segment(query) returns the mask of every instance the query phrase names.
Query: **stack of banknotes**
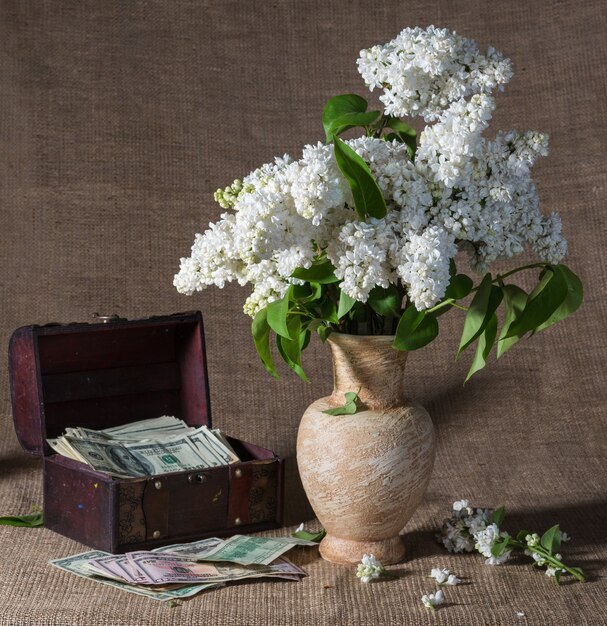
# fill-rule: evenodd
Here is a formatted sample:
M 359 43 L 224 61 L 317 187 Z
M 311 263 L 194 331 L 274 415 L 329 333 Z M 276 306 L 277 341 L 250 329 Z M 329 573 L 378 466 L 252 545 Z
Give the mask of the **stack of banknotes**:
M 192 427 L 174 416 L 164 416 L 100 430 L 94 430 L 81 427 L 68 428 L 61 437 L 46 440 L 58 454 L 86 463 L 94 469 L 119 478 L 126 478 L 206 468 L 238 462 L 239 458 L 224 435 L 217 429 L 210 429 L 206 426 Z
M 149 552 L 141 551 L 117 555 L 95 550 L 49 562 L 54 566 L 82 577 L 140 595 L 163 601 L 190 597 L 204 590 L 251 578 L 278 578 L 297 582 L 307 573 L 282 555 L 296 545 L 316 546 L 316 543 L 291 537 L 260 537 L 236 535 L 226 540 L 212 538 L 185 544 L 178 544 L 162 547 Z

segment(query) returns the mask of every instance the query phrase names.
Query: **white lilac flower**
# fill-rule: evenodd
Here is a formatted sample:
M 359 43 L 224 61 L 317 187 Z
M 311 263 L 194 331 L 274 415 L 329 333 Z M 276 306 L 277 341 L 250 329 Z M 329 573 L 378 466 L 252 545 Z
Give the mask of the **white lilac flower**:
M 503 553 L 500 556 L 496 557 L 492 555 L 485 560 L 485 564 L 490 565 L 501 565 L 509 559 L 511 554 L 511 550 L 508 550 Z
M 466 527 L 463 519 L 446 519 L 443 524 L 442 531 L 437 537 L 439 541 L 443 543 L 444 547 L 450 552 L 456 553 L 467 552 L 472 552 L 474 549 L 474 541 Z
M 464 500 L 455 501 L 452 507 L 453 511 L 460 516 L 465 515 L 463 514 L 471 515 L 473 511 L 472 508 L 470 508 L 468 500 L 462 499 Z
M 571 538 L 566 532 L 562 531 L 560 531 L 560 536 L 561 542 L 568 542 L 572 539 Z
M 381 97 L 387 115 L 422 116 L 428 124 L 421 134 L 415 162 L 410 159 L 403 143 L 365 136 L 345 142 L 368 164 L 387 203 L 386 218 L 361 220 L 355 210 L 351 189 L 336 163 L 332 145 L 306 145 L 299 161 L 283 155 L 216 193 L 216 200 L 226 212 L 202 234 L 197 234 L 189 257 L 183 258 L 173 282 L 178 291 L 190 295 L 211 285 L 221 288 L 233 281 L 253 287 L 243 309 L 251 316 L 287 293 L 295 268 L 308 268 L 319 255 L 328 257 L 335 267 L 341 290 L 364 303 L 372 289 L 400 282 L 406 287 L 408 299 L 420 310 L 430 308 L 443 297 L 449 281 L 449 263 L 459 249 L 468 251 L 472 267 L 481 273 L 494 261 L 519 255 L 528 247 L 544 262 L 559 263 L 568 249 L 558 214 L 542 215 L 530 171 L 537 158 L 547 154 L 548 136 L 539 132 L 498 132 L 493 140 L 482 137 L 496 105 L 492 93 L 511 79 L 511 63 L 490 47 L 483 55 L 475 42 L 447 30 L 430 27 L 403 30 L 391 43 L 362 51 L 357 66 L 367 85 L 385 91 Z M 482 519 L 478 518 L 471 532 L 481 529 Z
M 563 573 L 567 571 L 562 568 L 556 568 L 550 566 L 546 568 L 545 575 L 551 577 L 555 577 L 558 572 Z
M 526 535 L 525 539 L 526 543 L 529 547 L 532 547 L 540 544 L 540 538 L 538 534 L 536 533 L 532 533 L 534 534 L 530 534 Z
M 489 522 L 490 516 L 489 510 L 485 509 L 476 509 L 476 512 L 472 514 L 465 518 L 464 522 L 470 533 L 473 536 L 482 531 L 486 528 Z
M 373 578 L 377 578 L 385 573 L 385 569 L 379 561 L 372 555 L 366 555 L 365 553 L 357 567 L 356 576 L 360 578 L 362 583 L 369 583 Z
M 444 602 L 444 592 L 439 589 L 435 593 L 431 594 L 423 595 L 421 599 L 423 604 L 429 609 L 436 610 L 436 607 Z
M 433 568 L 431 571 L 431 577 L 434 578 L 439 586 L 444 585 L 451 586 L 455 586 L 462 581 L 458 578 L 447 569 Z
M 496 524 L 489 524 L 484 530 L 480 531 L 474 535 L 476 542 L 475 547 L 486 559 L 485 563 L 489 565 L 500 565 L 510 558 L 511 550 L 507 550 L 501 555 L 497 557 L 492 554 L 492 547 L 501 540 L 508 537 L 508 533 L 504 532 L 500 532 L 500 530 Z
M 370 291 L 377 286 L 386 288 L 397 279 L 389 261 L 390 253 L 394 254 L 398 245 L 398 240 L 394 232 L 395 216 L 392 211 L 385 218 L 377 220 L 371 218 L 367 223 L 354 220 L 348 222 L 336 232 L 335 238 L 327 246 L 327 255 L 335 267 L 335 275 L 341 280 L 340 287 L 347 295 L 361 302 L 366 302 Z
M 444 295 L 450 279 L 449 270 L 449 260 L 455 256 L 457 251 L 454 237 L 439 226 L 429 226 L 418 235 L 413 233 L 408 234 L 400 250 L 397 272 L 402 281 L 407 287 L 408 294 L 418 310 L 423 310 L 431 307 L 439 301 Z
M 383 46 L 375 46 L 370 49 L 361 51 L 358 61 L 358 69 L 370 89 L 381 88 L 385 91 L 380 99 L 384 104 L 387 115 L 410 116 L 422 115 L 426 121 L 435 120 L 450 103 L 474 94 L 488 93 L 508 82 L 511 76 L 510 62 L 490 47 L 485 55 L 481 54 L 476 43 L 447 30 L 431 26 L 427 29 L 417 28 L 406 28 L 393 40 Z
M 546 561 L 544 557 L 536 552 L 526 549 L 525 548 L 524 554 L 532 557 L 535 563 L 533 563 L 539 567 L 545 566 L 546 562 Z
M 430 576 L 435 579 L 438 584 L 445 583 L 450 573 L 448 569 L 432 568 Z

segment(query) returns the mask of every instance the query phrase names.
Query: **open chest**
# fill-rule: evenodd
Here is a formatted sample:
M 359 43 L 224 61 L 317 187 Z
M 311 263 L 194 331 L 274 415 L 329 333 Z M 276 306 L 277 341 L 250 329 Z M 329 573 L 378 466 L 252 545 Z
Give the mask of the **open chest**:
M 222 466 L 126 479 L 113 478 L 86 465 L 55 453 L 45 440 L 61 435 L 66 427 L 107 428 L 167 414 L 182 419 L 190 426 L 212 425 L 202 316 L 198 311 L 131 321 L 111 319 L 108 323 L 28 326 L 15 330 L 9 345 L 9 366 L 14 424 L 19 441 L 27 452 L 43 456 L 44 514 L 46 527 L 94 548 L 119 553 L 214 536 L 276 528 L 282 525 L 283 495 L 283 462 L 273 452 L 235 438 L 226 437 L 241 461 Z

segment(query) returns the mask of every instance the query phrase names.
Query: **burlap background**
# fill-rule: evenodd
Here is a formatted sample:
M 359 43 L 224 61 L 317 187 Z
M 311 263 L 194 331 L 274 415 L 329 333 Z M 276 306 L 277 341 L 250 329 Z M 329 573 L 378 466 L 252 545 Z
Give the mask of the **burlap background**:
M 171 608 L 82 581 L 51 568 L 46 561 L 81 551 L 83 547 L 44 530 L 0 528 L 0 624 L 273 624 L 603 624 L 607 619 L 602 562 L 605 557 L 605 295 L 604 220 L 606 115 L 605 3 L 601 0 L 514 2 L 354 2 L 116 1 L 1 1 L 0 6 L 0 287 L 0 353 L 15 327 L 31 323 L 86 321 L 94 310 L 135 317 L 200 308 L 206 319 L 214 422 L 227 432 L 274 449 L 289 459 L 287 503 L 289 525 L 312 517 L 297 482 L 293 453 L 298 419 L 308 402 L 330 389 L 329 358 L 322 346 L 313 345 L 304 356 L 313 384 L 305 385 L 287 373 L 279 383 L 268 378 L 253 352 L 241 289 L 211 290 L 189 299 L 174 292 L 171 279 L 197 232 L 220 213 L 211 192 L 283 152 L 298 155 L 303 144 L 321 139 L 320 113 L 327 98 L 338 93 L 365 91 L 354 64 L 360 48 L 389 40 L 404 26 L 435 24 L 452 28 L 512 57 L 516 76 L 500 99 L 493 128 L 538 128 L 552 133 L 551 155 L 536 166 L 536 177 L 545 210 L 561 211 L 570 243 L 569 263 L 580 273 L 586 288 L 586 304 L 574 318 L 521 345 L 461 389 L 467 363 L 452 363 L 460 319 L 445 320 L 441 340 L 409 359 L 410 393 L 423 401 L 434 417 L 440 446 L 428 497 L 407 528 L 409 555 L 401 580 L 362 586 L 350 569 L 326 564 L 312 551 L 294 555 L 310 574 L 303 583 L 261 583 L 222 589 Z M 557 521 L 575 538 L 563 553 L 588 571 L 590 582 L 559 587 L 541 573 L 521 564 L 487 568 L 478 555 L 450 556 L 433 543 L 432 534 L 454 499 L 463 497 L 490 507 L 504 502 L 510 512 L 509 529 L 544 529 Z M 23 454 L 13 435 L 6 369 L 0 377 L 0 510 L 7 513 L 25 512 L 41 499 L 40 462 Z M 450 605 L 431 615 L 419 599 L 433 588 L 425 575 L 441 564 L 466 577 L 469 584 L 447 592 Z

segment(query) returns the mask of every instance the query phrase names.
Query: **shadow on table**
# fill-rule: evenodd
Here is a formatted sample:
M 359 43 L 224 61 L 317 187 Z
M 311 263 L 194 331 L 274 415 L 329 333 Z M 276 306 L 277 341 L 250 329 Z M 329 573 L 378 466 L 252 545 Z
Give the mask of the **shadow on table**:
M 41 457 L 36 457 L 23 453 L 16 452 L 16 453 L 4 456 L 0 456 L 0 478 L 7 477 L 34 469 L 41 472 Z
M 285 477 L 284 500 L 285 507 L 284 518 L 284 526 L 298 525 L 314 519 L 315 515 L 310 505 L 302 485 L 299 475 L 295 456 L 290 456 L 285 458 Z
M 571 544 L 566 544 L 572 548 L 591 546 L 595 547 L 607 545 L 607 533 L 605 533 L 605 523 L 607 519 L 607 499 L 598 499 L 569 504 L 556 505 L 548 507 L 523 507 L 507 511 L 504 526 L 511 531 L 525 529 L 540 533 L 557 524 L 572 538 Z

